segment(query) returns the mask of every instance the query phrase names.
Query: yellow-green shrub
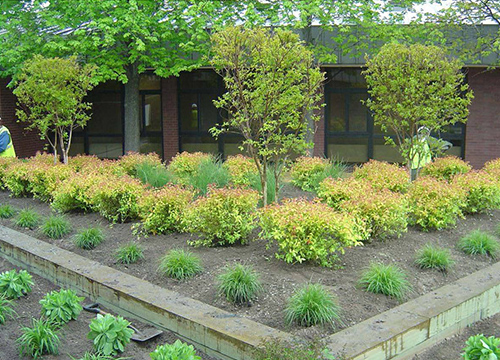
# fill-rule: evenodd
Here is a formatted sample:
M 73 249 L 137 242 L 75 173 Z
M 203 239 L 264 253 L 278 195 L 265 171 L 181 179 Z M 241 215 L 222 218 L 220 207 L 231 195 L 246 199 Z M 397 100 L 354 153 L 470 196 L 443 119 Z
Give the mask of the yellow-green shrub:
M 466 190 L 462 188 L 457 184 L 449 183 L 444 180 L 440 180 L 430 177 L 421 177 L 412 183 L 409 189 L 410 219 L 410 224 L 420 226 L 423 230 L 438 229 L 446 228 L 455 225 L 458 218 L 463 216 L 462 210 L 466 205 Z
M 112 222 L 124 222 L 138 218 L 138 213 L 139 207 L 138 203 L 145 190 L 145 186 L 137 180 L 125 175 L 118 177 L 107 176 L 103 181 L 97 182 L 89 189 L 92 206 L 105 218 Z
M 335 211 L 325 204 L 308 201 L 304 199 L 287 199 L 281 204 L 275 204 L 267 206 L 260 211 L 260 225 L 262 230 L 260 235 L 271 243 L 276 242 L 279 249 L 276 257 L 290 263 L 312 261 L 324 266 L 331 266 L 338 253 L 344 253 L 344 248 L 359 245 L 361 240 L 366 239 L 367 235 L 362 226 L 356 222 L 355 218 Z
M 318 183 L 313 179 L 321 175 L 329 164 L 329 160 L 324 158 L 318 157 L 308 157 L 302 156 L 297 158 L 290 168 L 290 175 L 292 179 L 292 183 L 297 186 L 306 191 L 310 191 L 315 190 L 313 185 Z
M 147 233 L 157 234 L 181 230 L 181 222 L 185 209 L 194 197 L 194 192 L 175 185 L 168 185 L 158 190 L 149 190 L 145 192 L 139 201 L 139 217 L 141 220 L 141 226 Z
M 129 152 L 118 160 L 118 164 L 122 167 L 125 173 L 131 176 L 136 176 L 136 169 L 137 165 L 146 163 L 152 166 L 161 166 L 162 164 L 161 159 L 158 154 L 155 153 L 143 154 L 135 152 Z
M 230 178 L 231 183 L 238 185 L 243 185 L 247 186 L 251 184 L 250 177 L 253 174 L 257 174 L 258 172 L 257 168 L 253 159 L 249 157 L 239 154 L 234 156 L 229 156 L 223 165 L 229 172 Z
M 461 174 L 454 177 L 453 182 L 467 191 L 466 205 L 464 211 L 468 213 L 474 213 L 481 212 L 492 209 L 496 209 L 500 207 L 500 182 L 495 177 L 484 171 L 472 171 L 465 174 Z
M 409 184 L 409 175 L 406 169 L 394 164 L 390 164 L 382 161 L 371 160 L 360 167 L 356 167 L 353 173 L 353 177 L 357 179 L 365 179 L 371 184 L 373 188 L 377 190 L 384 189 L 388 189 L 392 191 L 404 193 L 407 191 Z
M 201 162 L 205 161 L 209 161 L 213 156 L 210 154 L 199 152 L 191 153 L 185 152 L 176 155 L 171 161 L 168 167 L 168 169 L 181 179 L 185 179 L 190 176 L 194 174 Z
M 63 164 L 53 165 L 37 166 L 31 174 L 28 175 L 31 183 L 31 191 L 34 197 L 38 198 L 42 201 L 47 202 L 52 201 L 52 195 L 53 191 L 69 178 L 75 174 L 72 168 Z
M 97 156 L 93 155 L 84 155 L 80 154 L 70 158 L 68 162 L 68 166 L 72 168 L 75 172 L 94 171 L 102 166 L 102 161 Z
M 198 233 L 203 237 L 198 240 L 192 242 L 192 244 L 197 245 L 209 246 L 239 243 L 246 243 L 251 232 L 256 226 L 256 209 L 260 197 L 257 191 L 247 189 L 235 188 L 223 188 L 219 189 L 213 188 L 209 188 L 207 195 L 199 198 L 187 209 L 184 224 L 186 231 L 191 232 Z
M 448 157 L 437 158 L 432 162 L 425 165 L 420 171 L 420 176 L 430 176 L 439 179 L 450 181 L 455 175 L 469 172 L 472 168 L 469 163 L 464 161 L 457 157 L 453 156 L 446 156 Z
M 5 169 L 4 176 L 4 185 L 15 197 L 28 196 L 30 193 L 30 182 L 28 176 L 31 170 L 32 166 L 26 159 L 25 161 L 18 161 L 10 163 Z
M 0 157 L 0 188 L 5 189 L 5 172 L 9 165 L 13 163 L 23 161 L 19 159 L 14 157 Z
M 488 161 L 484 166 L 482 169 L 491 175 L 498 181 L 500 181 L 500 158 L 499 158 Z
M 339 179 L 328 178 L 324 180 L 319 184 L 318 193 L 318 197 L 324 202 L 335 209 L 340 209 L 341 203 L 357 197 L 360 194 L 365 194 L 373 191 L 373 189 L 367 180 L 360 180 L 350 177 L 352 178 L 337 178 Z

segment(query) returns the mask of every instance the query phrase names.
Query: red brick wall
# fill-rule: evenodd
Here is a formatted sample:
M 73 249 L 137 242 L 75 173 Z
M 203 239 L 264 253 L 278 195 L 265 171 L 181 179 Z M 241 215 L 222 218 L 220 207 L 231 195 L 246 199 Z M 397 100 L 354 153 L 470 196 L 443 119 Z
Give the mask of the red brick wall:
M 466 127 L 465 159 L 475 168 L 480 168 L 489 160 L 500 157 L 500 70 L 487 71 L 479 68 L 470 68 L 468 76 L 468 81 L 470 86 L 474 92 L 474 97 L 470 109 L 470 115 Z
M 171 77 L 166 79 L 162 79 L 162 101 L 163 123 L 163 136 L 164 158 L 167 162 L 171 160 L 171 158 L 177 154 L 179 150 L 179 138 L 178 115 L 178 106 L 177 102 L 178 98 L 177 89 L 177 77 Z
M 15 112 L 16 108 L 16 98 L 11 89 L 6 87 L 10 80 L 7 78 L 0 78 L 0 115 L 2 118 L 4 124 L 10 131 L 17 157 L 23 158 L 35 155 L 37 151 L 42 151 L 45 143 L 40 140 L 36 131 L 25 131 L 26 123 L 18 123 Z

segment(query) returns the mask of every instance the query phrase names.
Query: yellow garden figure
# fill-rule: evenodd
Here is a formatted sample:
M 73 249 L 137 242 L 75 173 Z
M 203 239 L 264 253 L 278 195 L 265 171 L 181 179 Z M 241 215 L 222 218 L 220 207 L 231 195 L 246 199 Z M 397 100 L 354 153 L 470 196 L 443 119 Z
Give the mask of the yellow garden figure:
M 13 144 L 11 136 L 9 130 L 3 125 L 2 120 L 0 117 L 0 157 L 16 157 L 16 155 Z

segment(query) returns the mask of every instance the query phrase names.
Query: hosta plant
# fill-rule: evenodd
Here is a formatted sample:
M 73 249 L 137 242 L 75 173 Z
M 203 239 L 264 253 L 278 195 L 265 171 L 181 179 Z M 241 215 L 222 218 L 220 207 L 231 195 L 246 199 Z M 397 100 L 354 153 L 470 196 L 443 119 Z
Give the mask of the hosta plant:
M 80 230 L 75 236 L 74 241 L 75 245 L 80 248 L 87 250 L 91 250 L 104 241 L 104 233 L 100 227 L 88 227 L 90 228 Z
M 8 204 L 5 204 L 0 206 L 0 218 L 1 218 L 5 219 L 10 218 L 15 214 L 15 210 L 12 206 Z
M 489 255 L 492 259 L 496 259 L 498 257 L 500 250 L 500 245 L 498 241 L 491 235 L 487 233 L 480 230 L 474 230 L 459 240 L 458 246 L 461 250 L 467 254 L 472 255 Z
M 84 299 L 83 297 L 78 297 L 75 292 L 69 289 L 67 290 L 62 289 L 59 291 L 53 291 L 49 293 L 42 299 L 39 302 L 42 308 L 41 312 L 43 317 L 52 323 L 57 326 L 61 326 L 70 321 L 76 319 L 82 310 L 83 309 L 81 303 Z
M 22 270 L 18 272 L 15 270 L 11 270 L 0 273 L 0 294 L 1 294 L 9 299 L 16 299 L 21 297 L 27 294 L 32 291 L 32 286 L 33 284 L 32 277 L 26 270 Z
M 340 321 L 339 310 L 336 299 L 327 291 L 325 287 L 320 284 L 306 284 L 295 292 L 289 300 L 285 312 L 285 319 L 288 324 L 296 323 L 301 326 L 311 326 L 319 324 L 333 324 Z
M 411 290 L 411 286 L 406 278 L 406 274 L 395 265 L 385 265 L 381 263 L 371 263 L 369 267 L 363 272 L 359 282 L 360 286 L 369 292 L 382 294 L 393 297 L 401 301 L 405 298 Z
M 7 299 L 7 297 L 3 295 L 0 295 L 0 325 L 4 324 L 6 322 L 7 318 L 13 318 L 17 314 L 16 313 L 13 308 L 13 304 L 12 300 Z
M 168 252 L 162 259 L 159 267 L 159 271 L 167 276 L 178 280 L 182 280 L 190 278 L 203 271 L 200 258 L 192 253 L 181 249 L 175 249 Z
M 466 360 L 495 360 L 500 359 L 500 339 L 493 336 L 487 337 L 482 334 L 478 334 L 470 337 L 466 342 L 466 346 L 463 350 L 464 352 L 461 356 Z
M 225 297 L 229 301 L 236 304 L 248 303 L 256 297 L 258 293 L 262 290 L 262 286 L 260 282 L 260 277 L 258 273 L 256 273 L 252 267 L 239 264 L 226 267 L 223 273 L 218 276 L 218 287 L 219 293 Z
M 90 331 L 87 336 L 91 340 L 93 341 L 95 351 L 104 355 L 110 355 L 114 356 L 124 351 L 126 345 L 129 343 L 134 331 L 128 327 L 131 323 L 119 316 L 116 317 L 110 314 L 102 315 L 98 314 L 96 318 L 92 320 L 89 326 L 90 327 Z
M 22 335 L 17 340 L 19 348 L 19 352 L 21 356 L 26 355 L 31 356 L 34 360 L 45 354 L 58 354 L 58 350 L 60 343 L 59 332 L 55 329 L 53 324 L 43 319 L 32 319 L 32 327 L 22 327 L 21 329 Z
M 149 354 L 151 359 L 152 360 L 201 360 L 201 357 L 197 356 L 194 347 L 185 343 L 181 342 L 180 340 L 176 340 L 173 344 L 166 344 L 157 346 L 155 350 Z
M 141 259 L 144 259 L 143 250 L 141 246 L 136 243 L 132 242 L 121 247 L 116 251 L 115 256 L 118 262 L 124 264 L 130 264 L 135 263 Z
M 44 221 L 40 227 L 40 231 L 46 236 L 52 239 L 60 239 L 71 232 L 71 225 L 69 221 L 63 216 L 59 215 L 52 215 Z

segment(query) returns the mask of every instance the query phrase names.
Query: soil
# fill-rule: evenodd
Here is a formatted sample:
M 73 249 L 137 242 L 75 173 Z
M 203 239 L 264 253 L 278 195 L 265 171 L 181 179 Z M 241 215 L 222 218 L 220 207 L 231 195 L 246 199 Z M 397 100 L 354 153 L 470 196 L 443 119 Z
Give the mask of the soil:
M 306 338 L 321 337 L 357 323 L 398 305 L 398 300 L 381 295 L 369 293 L 360 289 L 357 283 L 361 273 L 372 261 L 395 264 L 405 271 L 413 289 L 408 300 L 429 292 L 492 264 L 494 260 L 485 256 L 467 256 L 455 247 L 459 239 L 473 230 L 478 229 L 492 233 L 500 221 L 500 210 L 468 217 L 459 221 L 455 228 L 433 232 L 424 232 L 411 228 L 400 238 L 383 241 L 374 241 L 364 246 L 349 249 L 342 255 L 336 268 L 324 268 L 311 264 L 287 264 L 275 258 L 273 248 L 266 249 L 267 243 L 259 238 L 257 231 L 249 245 L 211 248 L 193 248 L 186 244 L 194 235 L 178 233 L 138 238 L 132 234 L 131 223 L 111 224 L 97 214 L 66 214 L 74 229 L 72 234 L 61 240 L 50 240 L 38 231 L 16 228 L 10 220 L 0 220 L 0 224 L 7 226 L 122 271 L 193 298 L 275 328 L 281 329 Z M 324 285 L 337 297 L 342 313 L 342 323 L 335 326 L 318 326 L 304 329 L 297 326 L 285 325 L 283 313 L 287 300 L 297 288 L 309 282 L 318 282 Z M 225 266 L 234 263 L 251 264 L 260 274 L 264 290 L 253 303 L 246 306 L 234 306 L 217 294 L 217 278 Z M 158 273 L 157 269 L 161 256 L 172 248 L 185 248 L 201 257 L 205 271 L 191 280 L 184 281 L 172 280 Z M 448 273 L 419 269 L 414 263 L 415 252 L 427 243 L 449 249 L 455 264 Z M 107 239 L 96 248 L 90 251 L 77 248 L 71 239 L 78 229 L 98 224 L 103 227 Z M 130 241 L 136 241 L 143 247 L 145 259 L 135 264 L 125 265 L 116 263 L 114 251 Z M 45 217 L 52 213 L 50 206 L 35 199 L 10 197 L 8 192 L 0 192 L 0 204 L 8 203 L 18 209 L 30 207 Z M 287 185 L 283 190 L 284 196 L 312 196 Z
M 0 325 L 0 360 L 31 359 L 27 356 L 21 357 L 15 340 L 22 335 L 21 328 L 26 326 L 31 328 L 31 319 L 40 317 L 41 306 L 39 302 L 48 292 L 60 289 L 47 280 L 32 273 L 34 285 L 31 293 L 14 301 L 14 308 L 17 314 L 16 319 L 8 319 L 4 325 Z M 72 358 L 79 359 L 87 351 L 92 351 L 92 341 L 87 338 L 90 322 L 96 315 L 82 310 L 76 321 L 71 321 L 64 326 L 60 335 L 61 343 L 59 349 L 59 355 L 44 355 L 43 360 L 68 360 Z M 131 342 L 127 344 L 125 350 L 120 356 L 135 360 L 150 360 L 149 354 L 159 345 L 166 343 L 173 343 L 177 338 L 171 332 L 165 332 L 158 337 L 143 343 Z M 18 268 L 0 258 L 0 272 Z M 133 320 L 133 325 L 139 329 L 143 329 L 147 326 Z M 216 360 L 215 358 L 199 353 L 203 360 Z M 82 304 L 90 304 L 89 300 L 85 299 Z

